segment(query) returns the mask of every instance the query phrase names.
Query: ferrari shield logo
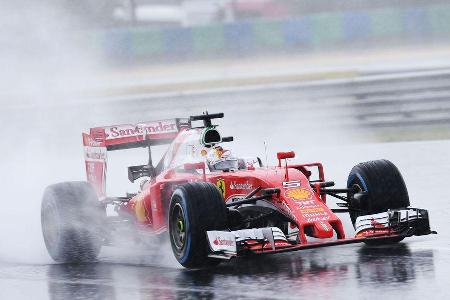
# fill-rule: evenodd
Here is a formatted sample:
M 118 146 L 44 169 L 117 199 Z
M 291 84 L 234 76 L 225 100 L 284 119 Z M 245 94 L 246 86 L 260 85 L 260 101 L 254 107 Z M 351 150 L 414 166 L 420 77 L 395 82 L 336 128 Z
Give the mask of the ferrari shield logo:
M 221 178 L 217 180 L 216 185 L 221 192 L 222 195 L 225 199 L 225 181 Z

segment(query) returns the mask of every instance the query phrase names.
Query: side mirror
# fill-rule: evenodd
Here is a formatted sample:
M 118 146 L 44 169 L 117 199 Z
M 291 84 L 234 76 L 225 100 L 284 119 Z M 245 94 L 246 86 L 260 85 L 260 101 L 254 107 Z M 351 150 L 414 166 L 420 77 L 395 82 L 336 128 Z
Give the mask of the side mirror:
M 279 162 L 278 167 L 281 167 L 281 161 L 282 159 L 293 158 L 295 157 L 295 153 L 294 151 L 290 151 L 288 152 L 279 152 L 277 153 L 277 157 Z M 287 161 L 286 164 L 286 181 L 288 181 L 288 176 Z
M 294 158 L 295 157 L 295 153 L 294 151 L 290 151 L 288 152 L 278 152 L 277 155 L 278 160 L 290 158 Z
M 232 142 L 234 140 L 233 136 L 228 136 L 230 137 L 224 137 L 222 138 L 222 142 Z

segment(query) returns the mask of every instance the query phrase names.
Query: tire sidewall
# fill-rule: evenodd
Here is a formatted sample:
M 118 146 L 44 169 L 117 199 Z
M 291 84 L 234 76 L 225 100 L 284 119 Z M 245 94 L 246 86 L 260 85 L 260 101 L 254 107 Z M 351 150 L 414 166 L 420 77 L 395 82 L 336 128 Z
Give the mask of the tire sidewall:
M 209 247 L 206 232 L 210 230 L 225 230 L 227 227 L 227 211 L 224 200 L 222 195 L 215 185 L 208 182 L 191 182 L 178 186 L 172 194 L 167 221 L 170 241 L 174 255 L 180 264 L 187 268 L 201 268 L 216 265 L 220 262 L 220 259 L 212 258 L 208 258 L 208 251 Z M 173 227 L 171 217 L 177 203 L 183 208 L 183 216 L 185 224 L 185 241 L 183 251 L 179 252 L 177 251 L 172 230 Z
M 85 182 L 65 182 L 52 185 L 45 189 L 41 205 L 41 223 L 44 241 L 50 256 L 57 262 L 67 262 L 90 261 L 95 259 L 98 255 L 103 244 L 101 227 L 105 220 L 106 214 L 104 207 L 98 200 L 95 191 L 89 183 Z M 52 230 L 56 230 L 56 236 L 51 237 Z
M 62 260 L 61 250 L 61 237 L 63 228 L 62 223 L 62 217 L 57 207 L 56 201 L 52 198 L 46 197 L 44 194 L 44 199 L 41 206 L 41 225 L 43 234 L 44 242 L 48 251 L 50 256 L 55 260 L 58 261 Z M 51 236 L 54 232 L 52 234 L 51 230 L 57 231 L 56 232 L 56 236 Z M 53 227 L 52 230 L 49 226 Z
M 176 205 L 176 204 L 180 204 L 182 208 L 183 212 L 183 217 L 185 221 L 186 241 L 182 252 L 178 254 L 178 251 L 175 246 L 171 235 L 170 236 L 170 240 L 173 251 L 177 259 L 181 264 L 185 264 L 189 258 L 191 249 L 192 241 L 191 223 L 190 216 L 190 209 L 188 203 L 186 199 L 186 191 L 181 188 L 177 188 L 172 195 L 172 198 L 169 209 L 169 216 L 168 220 L 169 230 L 169 234 L 170 234 L 172 222 L 170 222 L 170 217 Z
M 369 192 L 371 190 L 365 180 L 362 172 L 358 167 L 354 167 L 351 172 L 348 179 L 347 186 L 348 188 L 352 188 L 356 185 L 362 191 L 360 192 L 365 192 L 369 193 L 365 201 L 362 203 L 355 204 L 355 201 L 349 197 L 350 201 L 350 208 L 359 209 L 364 211 L 364 213 L 359 212 L 350 210 L 350 216 L 353 226 L 355 226 L 356 218 L 361 215 L 368 214 L 371 210 L 371 196 Z
M 361 163 L 353 167 L 348 177 L 347 188 L 353 188 L 356 184 L 361 191 L 367 193 L 360 202 L 353 197 L 353 193 L 348 195 L 349 203 L 350 217 L 354 227 L 358 216 L 374 214 L 388 211 L 390 209 L 396 209 L 408 207 L 410 204 L 407 189 L 403 178 L 397 167 L 390 161 L 383 159 Z

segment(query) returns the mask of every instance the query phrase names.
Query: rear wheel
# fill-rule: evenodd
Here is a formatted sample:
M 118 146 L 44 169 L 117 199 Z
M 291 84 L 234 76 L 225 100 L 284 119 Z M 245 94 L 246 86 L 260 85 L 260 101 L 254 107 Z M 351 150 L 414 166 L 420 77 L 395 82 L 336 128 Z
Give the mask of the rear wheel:
M 353 167 L 348 177 L 347 188 L 355 188 L 362 192 L 366 192 L 366 196 L 356 199 L 349 195 L 350 202 L 349 204 L 351 221 L 354 227 L 357 217 L 364 215 L 374 214 L 386 211 L 390 209 L 395 209 L 408 207 L 410 203 L 406 186 L 402 177 L 396 166 L 391 162 L 387 160 L 373 160 L 375 161 L 364 162 Z M 382 243 L 392 243 L 399 242 L 403 238 L 394 238 L 383 240 Z M 369 242 L 372 244 L 376 242 Z
M 208 258 L 208 244 L 206 231 L 213 230 L 222 230 L 227 228 L 227 211 L 224 200 L 220 192 L 214 184 L 202 182 L 185 183 L 180 186 L 173 192 L 169 208 L 169 213 L 168 220 L 170 241 L 174 255 L 180 264 L 187 268 L 200 268 L 215 265 L 221 261 L 218 259 Z
M 58 262 L 82 262 L 94 260 L 99 254 L 103 241 L 102 233 L 101 229 L 106 217 L 105 208 L 99 201 L 95 191 L 89 183 L 85 182 L 65 182 L 52 185 L 47 187 L 43 196 L 41 208 L 41 222 L 43 235 L 46 247 L 51 257 Z

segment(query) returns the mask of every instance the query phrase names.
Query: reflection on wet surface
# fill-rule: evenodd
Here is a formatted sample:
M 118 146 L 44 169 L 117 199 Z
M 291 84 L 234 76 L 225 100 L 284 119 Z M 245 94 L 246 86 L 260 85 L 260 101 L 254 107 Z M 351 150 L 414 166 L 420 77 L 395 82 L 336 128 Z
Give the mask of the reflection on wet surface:
M 386 284 L 403 283 L 413 281 L 416 276 L 416 272 L 426 272 L 430 273 L 434 271 L 433 251 L 420 251 L 412 253 L 406 244 L 401 244 L 393 248 L 369 248 L 363 247 L 359 252 L 359 260 L 356 269 L 356 277 L 361 284 Z
M 217 269 L 192 271 L 179 268 L 163 267 L 152 264 L 139 264 L 115 262 L 111 257 L 107 261 L 83 265 L 45 265 L 49 297 L 54 300 L 59 299 L 220 299 L 237 298 L 241 299 L 266 298 L 274 299 L 332 297 L 336 299 L 351 297 L 375 298 L 389 292 L 390 298 L 396 295 L 400 297 L 424 294 L 430 290 L 430 279 L 434 278 L 434 251 L 426 249 L 412 250 L 406 243 L 389 248 L 372 248 L 361 246 L 346 246 L 329 249 L 318 249 L 295 253 L 235 260 L 221 265 Z
M 48 292 L 51 299 L 84 299 L 115 299 L 115 292 L 114 288 L 111 284 L 112 280 L 111 266 L 99 264 L 85 265 L 58 264 L 48 266 L 47 277 L 48 275 Z

